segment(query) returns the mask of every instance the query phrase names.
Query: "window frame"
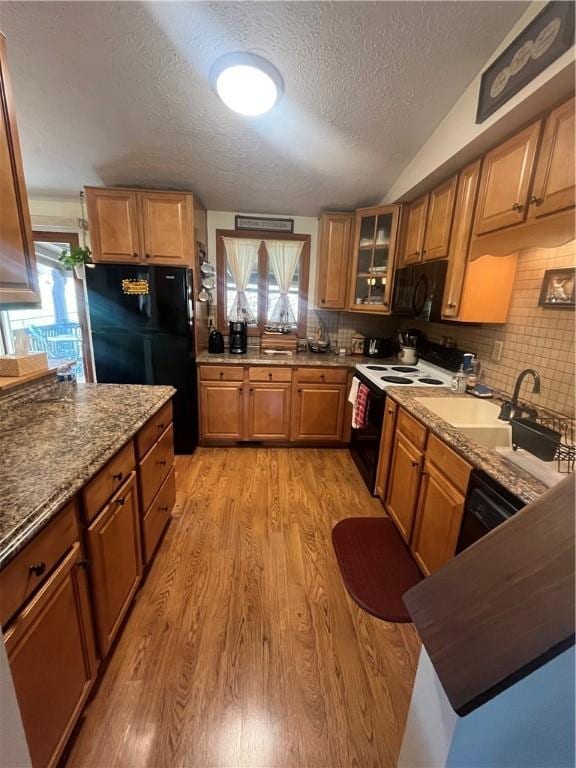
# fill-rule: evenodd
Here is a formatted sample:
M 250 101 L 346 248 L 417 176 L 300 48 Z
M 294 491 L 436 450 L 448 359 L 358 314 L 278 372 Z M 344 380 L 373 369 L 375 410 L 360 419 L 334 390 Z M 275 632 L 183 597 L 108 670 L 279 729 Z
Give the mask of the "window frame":
M 226 256 L 223 238 L 256 239 L 260 241 L 258 252 L 258 325 L 248 327 L 248 336 L 259 336 L 264 332 L 268 310 L 268 293 L 267 289 L 269 268 L 269 262 L 267 250 L 265 246 L 265 239 L 304 242 L 300 258 L 298 278 L 298 323 L 296 331 L 299 338 L 304 338 L 306 334 L 308 303 L 310 251 L 311 235 L 279 233 L 272 232 L 267 233 L 257 230 L 230 230 L 216 229 L 216 236 L 217 304 L 217 328 L 224 333 L 228 333 L 228 323 L 226 317 Z

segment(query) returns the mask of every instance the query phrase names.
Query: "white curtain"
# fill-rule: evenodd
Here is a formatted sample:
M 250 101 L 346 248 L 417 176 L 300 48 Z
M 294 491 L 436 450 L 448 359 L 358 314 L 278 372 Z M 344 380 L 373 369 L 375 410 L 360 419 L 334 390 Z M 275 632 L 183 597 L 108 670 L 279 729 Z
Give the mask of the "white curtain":
M 224 245 L 231 274 L 236 286 L 236 296 L 229 313 L 228 319 L 232 321 L 243 320 L 249 323 L 256 323 L 256 318 L 249 304 L 245 293 L 249 279 L 257 262 L 259 246 L 262 240 L 223 237 Z
M 265 240 L 265 243 L 274 274 L 280 290 L 280 295 L 269 317 L 269 322 L 280 322 L 286 324 L 295 324 L 297 320 L 288 297 L 288 293 L 294 275 L 297 268 L 304 243 L 296 241 L 287 241 Z

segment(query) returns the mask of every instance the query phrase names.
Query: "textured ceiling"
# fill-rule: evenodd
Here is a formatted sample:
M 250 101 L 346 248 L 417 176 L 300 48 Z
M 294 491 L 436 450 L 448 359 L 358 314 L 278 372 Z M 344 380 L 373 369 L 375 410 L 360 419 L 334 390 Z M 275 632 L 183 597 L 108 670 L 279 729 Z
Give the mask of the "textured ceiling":
M 321 208 L 348 209 L 379 200 L 478 71 L 527 6 L 525 2 L 471 2 L 229 2 L 214 3 L 0 2 L 0 28 L 6 34 L 28 187 L 31 195 L 74 195 L 84 184 L 129 185 L 195 189 L 209 209 L 316 214 Z M 207 71 L 218 55 L 235 50 L 250 50 L 272 60 L 284 77 L 287 92 L 274 111 L 260 118 L 244 118 L 229 111 L 211 91 Z

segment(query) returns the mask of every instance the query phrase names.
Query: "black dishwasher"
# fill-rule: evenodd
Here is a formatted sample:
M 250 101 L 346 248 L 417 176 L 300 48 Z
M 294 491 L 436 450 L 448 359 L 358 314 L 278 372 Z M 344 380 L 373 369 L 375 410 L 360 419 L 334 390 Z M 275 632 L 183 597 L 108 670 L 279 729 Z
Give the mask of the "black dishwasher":
M 456 552 L 461 552 L 523 508 L 526 504 L 512 494 L 481 470 L 477 470 L 472 473 L 469 485 L 461 529 Z

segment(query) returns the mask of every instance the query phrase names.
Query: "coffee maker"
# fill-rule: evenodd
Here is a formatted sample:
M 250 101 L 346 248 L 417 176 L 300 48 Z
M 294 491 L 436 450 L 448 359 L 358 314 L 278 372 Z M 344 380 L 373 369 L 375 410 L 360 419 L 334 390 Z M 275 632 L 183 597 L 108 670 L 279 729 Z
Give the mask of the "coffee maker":
M 245 354 L 247 351 L 247 323 L 244 321 L 231 321 L 229 324 L 229 351 L 233 354 Z

